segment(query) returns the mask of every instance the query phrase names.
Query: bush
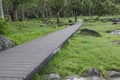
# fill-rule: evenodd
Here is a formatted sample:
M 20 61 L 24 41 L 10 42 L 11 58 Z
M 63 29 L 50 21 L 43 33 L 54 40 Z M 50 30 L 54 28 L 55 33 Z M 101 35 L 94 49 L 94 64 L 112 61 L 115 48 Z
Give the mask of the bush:
M 4 19 L 0 18 L 0 34 L 7 34 L 8 30 L 8 28 L 7 23 Z

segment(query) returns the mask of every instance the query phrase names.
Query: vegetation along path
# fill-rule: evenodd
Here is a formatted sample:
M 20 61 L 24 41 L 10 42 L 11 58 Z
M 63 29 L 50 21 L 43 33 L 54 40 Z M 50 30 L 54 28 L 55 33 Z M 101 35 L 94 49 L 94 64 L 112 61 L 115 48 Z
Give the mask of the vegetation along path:
M 39 68 L 41 66 L 51 57 L 52 57 L 53 54 L 71 37 L 82 24 L 82 21 L 79 21 L 74 25 L 64 29 L 50 34 L 41 38 L 36 39 L 29 42 L 21 45 L 4 51 L 0 53 L 0 80 L 30 80 L 31 77 Z

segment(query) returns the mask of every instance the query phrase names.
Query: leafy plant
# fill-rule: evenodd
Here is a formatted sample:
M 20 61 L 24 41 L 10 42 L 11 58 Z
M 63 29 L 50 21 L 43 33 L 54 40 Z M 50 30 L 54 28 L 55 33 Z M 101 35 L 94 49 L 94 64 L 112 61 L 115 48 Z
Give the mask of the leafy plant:
M 7 34 L 8 30 L 8 28 L 7 23 L 4 19 L 0 18 L 0 34 Z

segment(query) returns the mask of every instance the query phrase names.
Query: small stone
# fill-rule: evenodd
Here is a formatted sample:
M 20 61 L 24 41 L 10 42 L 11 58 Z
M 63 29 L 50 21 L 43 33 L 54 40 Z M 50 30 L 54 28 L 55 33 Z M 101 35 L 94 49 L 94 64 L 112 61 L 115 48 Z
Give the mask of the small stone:
M 112 78 L 116 77 L 120 77 L 120 72 L 114 71 L 108 71 L 107 73 L 108 77 Z
M 98 77 L 102 76 L 101 72 L 99 72 L 101 71 L 96 68 L 90 68 L 83 73 L 85 77 L 86 75 L 87 77 L 92 76 L 100 76 Z
M 79 78 L 75 78 L 72 80 L 81 80 Z
M 91 76 L 93 77 L 87 77 L 87 80 L 107 80 L 105 78 L 96 76 Z
M 112 78 L 109 80 L 120 80 L 120 77 L 116 77 L 118 78 Z
M 80 77 L 79 80 L 88 80 L 86 78 L 82 77 Z
M 83 77 L 79 77 L 78 75 L 70 75 L 72 76 L 68 76 L 66 80 L 85 80 L 87 79 Z
M 70 75 L 72 76 L 67 76 L 66 80 L 73 80 L 75 78 L 79 78 L 79 76 L 77 75 Z
M 71 75 L 73 76 L 68 76 L 66 80 L 107 80 L 105 78 L 97 76 L 84 77 L 80 77 L 76 75 Z
M 53 73 L 51 73 L 47 78 L 46 80 L 60 80 L 60 75 Z
M 73 80 L 86 80 L 86 78 L 82 77 L 78 78 L 74 78 Z

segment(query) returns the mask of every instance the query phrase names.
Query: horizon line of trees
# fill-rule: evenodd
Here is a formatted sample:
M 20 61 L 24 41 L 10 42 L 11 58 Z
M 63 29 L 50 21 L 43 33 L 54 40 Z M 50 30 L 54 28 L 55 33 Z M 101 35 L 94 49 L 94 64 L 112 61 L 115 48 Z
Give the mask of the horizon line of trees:
M 96 16 L 111 15 L 119 15 L 120 13 L 120 0 L 2 0 L 4 1 L 0 0 L 0 16 L 2 16 L 4 18 L 5 15 L 5 18 L 9 19 L 9 18 L 13 21 L 28 19 L 37 18 L 37 19 L 41 19 L 45 20 L 46 18 L 49 19 L 55 17 L 56 17 L 57 21 L 58 24 L 59 22 L 59 18 L 62 17 L 70 17 L 75 16 L 75 20 L 76 22 L 77 18 L 78 15 L 89 16 L 98 15 Z M 3 4 L 3 8 L 2 6 Z

